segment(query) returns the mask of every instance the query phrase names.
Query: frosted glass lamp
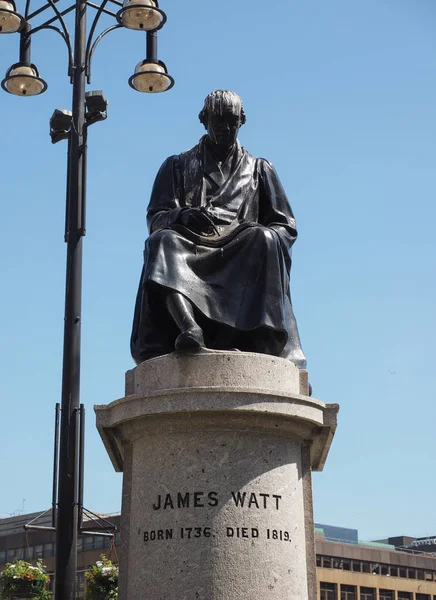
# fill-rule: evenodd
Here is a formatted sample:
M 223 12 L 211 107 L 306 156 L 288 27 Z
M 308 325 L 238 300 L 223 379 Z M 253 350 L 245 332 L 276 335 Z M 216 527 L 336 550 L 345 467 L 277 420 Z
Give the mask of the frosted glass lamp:
M 0 34 L 13 33 L 18 32 L 22 26 L 24 22 L 24 18 L 16 12 L 16 8 L 14 2 L 6 0 L 0 0 Z
M 135 30 L 147 31 L 151 32 L 156 31 L 162 27 L 166 21 L 166 16 L 164 12 L 159 9 L 157 0 L 125 0 L 123 7 L 117 14 L 117 18 L 118 22 L 127 28 Z
M 5 78 L 1 83 L 2 88 L 9 93 L 19 96 L 32 96 L 41 94 L 47 89 L 47 85 L 45 81 L 39 77 L 39 73 L 35 65 L 17 63 L 8 70 Z
M 129 84 L 132 88 L 140 92 L 153 93 L 157 93 L 166 91 L 173 87 L 174 83 L 174 79 L 168 74 L 165 64 L 161 61 L 155 61 L 150 59 L 146 59 L 137 64 L 135 70 L 135 74 L 130 77 Z

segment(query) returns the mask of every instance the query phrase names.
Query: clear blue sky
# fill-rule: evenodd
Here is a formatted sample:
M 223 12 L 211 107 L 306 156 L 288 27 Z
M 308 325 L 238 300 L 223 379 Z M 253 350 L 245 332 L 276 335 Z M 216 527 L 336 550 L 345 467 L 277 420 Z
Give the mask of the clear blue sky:
M 103 89 L 110 103 L 108 120 L 92 127 L 89 137 L 88 233 L 84 243 L 82 402 L 87 406 L 86 459 L 86 507 L 96 511 L 120 510 L 121 474 L 115 474 L 94 426 L 93 404 L 107 403 L 123 395 L 124 372 L 133 366 L 129 353 L 129 335 L 146 231 L 144 216 L 154 175 L 165 157 L 192 147 L 203 133 L 197 115 L 207 93 L 216 88 L 232 88 L 242 96 L 247 116 L 240 140 L 251 153 L 270 159 L 276 167 L 297 217 L 300 237 L 295 247 L 291 290 L 316 398 L 341 404 L 339 426 L 324 472 L 314 474 L 315 520 L 359 529 L 362 540 L 398 534 L 422 536 L 436 533 L 435 433 L 436 371 L 435 365 L 436 249 L 435 239 L 436 75 L 435 0 L 278 0 L 270 4 L 259 0 L 224 0 L 217 2 L 161 0 L 169 21 L 159 35 L 159 54 L 177 81 L 173 91 L 160 95 L 138 94 L 126 82 L 146 50 L 143 33 L 118 30 L 104 39 L 95 57 L 92 89 Z M 64 225 L 66 144 L 50 145 L 47 123 L 55 107 L 69 108 L 71 91 L 66 74 L 66 55 L 60 37 L 49 31 L 34 37 L 32 58 L 49 84 L 48 92 L 37 98 L 18 98 L 0 92 L 1 207 L 0 234 L 1 277 L 0 396 L 1 402 L 0 515 L 5 516 L 23 507 L 26 511 L 43 510 L 51 502 L 51 471 L 54 405 L 60 399 L 65 265 Z M 0 71 L 17 61 L 18 36 L 0 36 Z

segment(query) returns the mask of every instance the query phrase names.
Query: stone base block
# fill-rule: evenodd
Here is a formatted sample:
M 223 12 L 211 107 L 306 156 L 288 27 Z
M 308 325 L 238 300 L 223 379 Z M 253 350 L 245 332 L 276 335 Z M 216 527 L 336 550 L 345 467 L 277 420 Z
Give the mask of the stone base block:
M 105 406 L 96 406 L 97 426 L 115 469 L 123 472 L 122 539 L 120 558 L 120 600 L 258 600 L 261 596 L 272 600 L 316 600 L 316 585 L 311 484 L 311 470 L 322 470 L 335 429 L 338 405 L 328 405 L 307 396 L 307 374 L 283 359 L 252 353 L 203 351 L 196 353 L 176 353 L 147 361 L 126 374 L 126 397 Z

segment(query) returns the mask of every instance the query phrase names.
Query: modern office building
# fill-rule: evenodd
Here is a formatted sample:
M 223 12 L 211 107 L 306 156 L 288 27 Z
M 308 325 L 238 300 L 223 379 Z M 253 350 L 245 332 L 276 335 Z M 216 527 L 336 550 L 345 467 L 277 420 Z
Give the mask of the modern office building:
M 362 542 L 358 540 L 357 531 L 316 524 L 315 533 L 319 600 L 436 600 L 436 540 L 432 546 L 432 538 L 426 539 L 426 545 L 422 539 L 402 536 L 371 542 Z M 418 551 L 424 547 L 426 552 Z
M 373 542 L 359 542 L 357 530 L 318 524 L 315 528 L 318 592 L 318 600 L 436 600 L 436 538 L 417 538 L 401 536 Z M 24 531 L 23 526 L 39 516 L 35 513 L 0 519 L 0 572 L 6 562 L 11 562 L 16 557 L 31 561 L 42 560 L 50 574 L 54 572 L 55 534 L 49 530 Z M 111 548 L 111 539 L 93 535 L 84 535 L 79 538 L 78 553 L 78 599 L 85 598 L 84 573 L 87 567 L 97 561 L 103 552 L 116 563 L 119 546 L 119 532 L 115 537 L 115 548 Z M 43 527 L 51 525 L 51 515 L 47 514 L 36 522 Z M 120 515 L 102 515 L 119 528 Z M 95 530 L 94 523 L 85 521 L 86 529 Z

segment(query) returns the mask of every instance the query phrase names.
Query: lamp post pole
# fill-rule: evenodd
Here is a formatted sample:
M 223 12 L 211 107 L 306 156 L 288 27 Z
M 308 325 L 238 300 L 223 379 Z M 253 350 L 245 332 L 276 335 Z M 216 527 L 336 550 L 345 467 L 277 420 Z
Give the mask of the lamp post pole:
M 84 233 L 84 198 L 86 182 L 84 177 L 85 171 L 86 150 L 84 133 L 85 123 L 85 65 L 86 43 L 86 1 L 76 0 L 74 47 L 74 60 L 72 88 L 72 123 L 69 134 L 66 222 L 67 259 L 66 274 L 63 361 L 61 412 L 59 492 L 56 537 L 55 597 L 59 600 L 76 600 L 77 547 L 78 525 L 78 469 L 79 459 L 78 452 L 80 388 L 81 314 L 82 276 L 82 240 Z
M 8 69 L 1 85 L 6 92 L 21 96 L 31 96 L 43 93 L 48 88 L 31 59 L 31 36 L 42 30 L 53 30 L 61 35 L 68 48 L 69 58 L 68 72 L 72 85 L 72 112 L 56 110 L 50 121 L 52 143 L 68 138 L 67 193 L 65 239 L 67 246 L 61 414 L 59 454 L 59 473 L 54 473 L 54 482 L 59 481 L 57 502 L 55 589 L 56 600 L 76 600 L 77 539 L 80 528 L 83 486 L 79 479 L 79 460 L 83 462 L 79 439 L 83 439 L 83 412 L 80 407 L 81 298 L 82 294 L 82 239 L 85 234 L 85 215 L 87 131 L 89 125 L 106 118 L 106 101 L 101 92 L 85 93 L 86 85 L 91 79 L 91 63 L 96 47 L 106 34 L 122 27 L 147 33 L 147 51 L 151 56 L 137 64 L 135 72 L 129 79 L 129 85 L 138 91 L 153 93 L 166 91 L 174 85 L 174 79 L 169 75 L 165 64 L 157 59 L 156 31 L 162 28 L 166 21 L 166 14 L 159 7 L 158 0 L 100 0 L 100 6 L 89 0 L 74 0 L 71 6 L 61 11 L 58 7 L 59 0 L 47 0 L 35 11 L 31 12 L 31 0 L 26 0 L 24 16 L 18 13 L 15 0 L 0 0 L 0 34 L 20 33 L 20 60 Z M 108 27 L 94 39 L 98 22 L 102 14 L 113 16 L 118 24 Z M 55 15 L 32 29 L 29 22 L 50 8 Z M 73 48 L 64 17 L 73 10 L 75 17 Z M 97 11 L 88 34 L 86 20 L 88 7 Z M 115 5 L 117 12 L 110 10 Z M 56 493 L 55 489 L 53 495 L 55 504 Z

